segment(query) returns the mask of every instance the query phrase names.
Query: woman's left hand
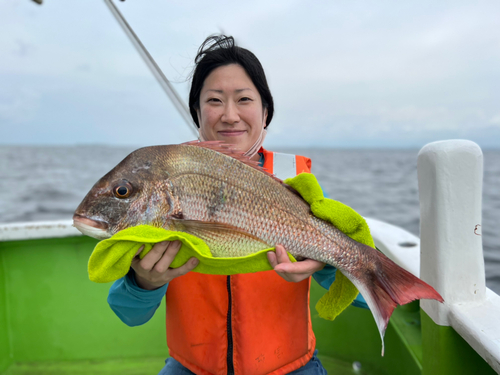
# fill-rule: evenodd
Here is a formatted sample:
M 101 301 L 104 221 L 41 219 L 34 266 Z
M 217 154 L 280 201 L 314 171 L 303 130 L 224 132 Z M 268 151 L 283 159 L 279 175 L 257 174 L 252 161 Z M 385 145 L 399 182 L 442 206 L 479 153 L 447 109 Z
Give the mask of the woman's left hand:
M 268 260 L 276 272 L 285 280 L 291 282 L 299 282 L 309 277 L 314 273 L 322 269 L 325 265 L 325 263 L 310 259 L 306 259 L 302 261 L 298 261 L 294 263 L 291 262 L 286 251 L 282 245 L 276 245 L 276 252 L 271 251 L 267 253 Z

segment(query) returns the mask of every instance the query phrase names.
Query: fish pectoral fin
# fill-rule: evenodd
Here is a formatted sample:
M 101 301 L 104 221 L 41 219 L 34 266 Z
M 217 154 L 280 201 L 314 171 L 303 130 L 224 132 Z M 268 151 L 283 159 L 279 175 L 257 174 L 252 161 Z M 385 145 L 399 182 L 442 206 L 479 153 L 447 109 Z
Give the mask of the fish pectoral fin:
M 205 241 L 210 248 L 213 255 L 218 257 L 223 256 L 243 256 L 265 249 L 273 247 L 274 246 L 240 228 L 228 224 L 222 223 L 183 219 L 173 219 L 173 224 L 177 230 L 189 233 Z
M 196 220 L 182 219 L 174 219 L 173 221 L 176 228 L 182 227 L 183 231 L 190 232 L 227 232 L 236 233 L 245 236 L 249 238 L 260 242 L 265 243 L 264 241 L 257 237 L 247 232 L 240 228 L 233 226 L 229 224 L 213 222 L 208 222 Z

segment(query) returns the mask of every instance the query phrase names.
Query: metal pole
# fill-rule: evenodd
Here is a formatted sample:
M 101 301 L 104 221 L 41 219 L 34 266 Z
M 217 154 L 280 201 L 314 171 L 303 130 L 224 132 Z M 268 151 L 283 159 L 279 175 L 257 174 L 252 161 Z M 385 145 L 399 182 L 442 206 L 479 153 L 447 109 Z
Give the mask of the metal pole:
M 120 25 L 155 77 L 162 88 L 168 96 L 176 109 L 189 127 L 196 138 L 198 137 L 198 130 L 192 119 L 188 108 L 175 89 L 166 77 L 130 26 L 111 0 L 104 0 L 104 1 L 111 11 L 113 15 Z

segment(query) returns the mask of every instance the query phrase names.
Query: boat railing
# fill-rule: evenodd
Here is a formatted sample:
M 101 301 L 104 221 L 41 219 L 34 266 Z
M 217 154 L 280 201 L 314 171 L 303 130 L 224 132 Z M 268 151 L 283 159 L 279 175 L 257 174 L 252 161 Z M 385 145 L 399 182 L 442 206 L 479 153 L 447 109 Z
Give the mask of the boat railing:
M 84 235 L 74 227 L 72 220 L 54 220 L 52 221 L 20 222 L 3 224 L 0 224 L 0 242 L 8 241 L 25 240 L 51 238 L 58 238 L 78 236 Z

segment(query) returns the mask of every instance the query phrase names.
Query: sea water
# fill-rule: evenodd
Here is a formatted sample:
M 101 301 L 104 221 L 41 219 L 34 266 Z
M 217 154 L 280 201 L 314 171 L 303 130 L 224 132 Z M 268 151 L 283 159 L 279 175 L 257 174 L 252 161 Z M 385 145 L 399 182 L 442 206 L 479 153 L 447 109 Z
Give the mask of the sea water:
M 71 219 L 75 209 L 96 181 L 106 173 L 136 147 L 99 146 L 34 147 L 30 146 L 0 146 L 0 223 L 5 223 L 65 219 Z M 417 171 L 416 166 L 418 150 L 349 150 L 327 149 L 286 149 L 281 151 L 305 155 L 313 159 L 313 171 L 329 197 L 349 205 L 362 215 L 397 225 L 418 236 L 419 232 L 419 212 Z M 485 150 L 484 155 L 483 209 L 482 235 L 488 287 L 500 295 L 500 232 L 496 228 L 500 220 L 500 151 Z

